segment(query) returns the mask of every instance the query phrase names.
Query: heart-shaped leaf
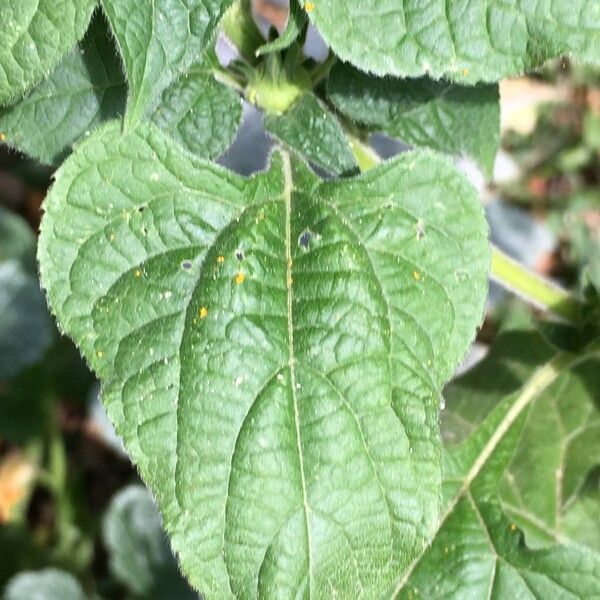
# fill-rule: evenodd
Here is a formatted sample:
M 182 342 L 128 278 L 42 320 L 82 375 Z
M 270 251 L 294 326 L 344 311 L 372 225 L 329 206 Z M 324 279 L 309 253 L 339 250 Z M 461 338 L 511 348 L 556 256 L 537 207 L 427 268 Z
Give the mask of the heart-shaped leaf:
M 425 544 L 437 521 L 440 485 L 439 392 L 467 348 L 482 315 L 490 259 L 485 222 L 476 193 L 448 161 L 428 152 L 409 153 L 356 179 L 322 184 L 303 164 L 277 153 L 268 172 L 247 180 L 182 152 L 151 124 L 124 133 L 113 123 L 89 137 L 60 169 L 46 203 L 39 249 L 42 279 L 54 312 L 102 379 L 107 410 L 146 483 L 152 488 L 185 574 L 206 597 L 310 596 L 373 597 L 387 589 Z

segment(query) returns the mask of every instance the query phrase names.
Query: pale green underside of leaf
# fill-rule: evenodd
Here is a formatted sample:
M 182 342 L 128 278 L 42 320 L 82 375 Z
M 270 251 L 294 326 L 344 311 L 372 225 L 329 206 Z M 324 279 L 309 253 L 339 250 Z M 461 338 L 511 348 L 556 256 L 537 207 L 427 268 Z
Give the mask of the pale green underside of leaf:
M 276 155 L 270 171 L 247 180 L 184 153 L 150 124 L 123 135 L 114 124 L 87 138 L 59 171 L 45 207 L 39 253 L 43 283 L 63 329 L 75 339 L 103 382 L 105 404 L 135 463 L 156 497 L 185 574 L 206 597 L 373 597 L 389 587 L 427 540 L 437 520 L 440 474 L 438 419 L 439 390 L 464 353 L 482 316 L 490 257 L 486 227 L 476 193 L 448 162 L 430 153 L 408 154 L 352 181 L 320 184 L 300 162 L 291 167 L 287 155 Z
M 481 85 L 469 87 L 427 78 L 413 79 L 378 78 L 367 75 L 347 64 L 338 63 L 332 70 L 327 86 L 328 97 L 339 111 L 352 120 L 416 146 L 424 146 L 453 155 L 472 158 L 487 175 L 491 176 L 500 140 L 500 113 L 498 85 Z
M 313 93 L 307 92 L 301 96 L 289 110 L 282 114 L 265 114 L 263 121 L 265 129 L 284 145 L 298 153 L 308 161 L 330 173 L 337 175 L 349 174 L 357 169 L 357 163 L 339 121 Z
M 119 60 L 102 16 L 98 13 L 82 43 L 68 54 L 54 71 L 24 99 L 12 106 L 0 110 L 0 131 L 5 135 L 6 143 L 47 164 L 57 164 L 69 153 L 74 142 L 103 122 L 123 114 L 125 105 L 126 85 Z
M 101 0 L 122 56 L 129 87 L 129 96 L 126 121 L 133 126 L 155 109 L 163 90 L 194 61 L 198 60 L 208 43 L 212 40 L 216 26 L 231 0 L 145 0 Z
M 570 540 L 576 514 L 570 512 L 590 471 L 600 463 L 600 387 L 598 358 L 592 358 L 562 375 L 551 389 L 540 395 L 532 404 L 513 458 L 500 483 L 499 494 L 505 511 L 525 532 L 528 546 L 541 546 Z M 496 342 L 489 356 L 472 371 L 450 384 L 446 392 L 446 409 L 443 414 L 443 435 L 454 443 L 472 431 L 499 402 L 502 395 L 511 392 L 524 383 L 537 364 L 549 359 L 554 351 L 532 328 L 506 330 Z M 588 527 L 595 528 L 595 514 L 587 516 Z M 587 517 L 581 505 L 578 518 L 579 524 Z
M 236 92 L 215 80 L 212 74 L 210 60 L 206 58 L 206 63 L 194 65 L 176 80 L 163 92 L 161 102 L 151 116 L 151 121 L 192 153 L 203 158 L 216 158 L 228 149 L 234 139 L 242 118 L 242 100 Z
M 497 81 L 507 76 L 517 75 L 540 66 L 548 59 L 565 54 L 596 64 L 600 61 L 600 4 L 595 0 L 550 1 L 514 0 L 433 0 L 426 3 L 421 0 L 365 0 L 358 2 L 343 0 L 317 0 L 309 16 L 329 45 L 341 58 L 352 63 L 362 70 L 382 75 L 389 74 L 405 77 L 414 77 L 428 74 L 435 78 L 450 78 L 460 82 Z
M 75 45 L 84 34 L 90 20 L 96 0 L 3 0 L 1 9 L 0 26 L 0 106 L 15 101 L 50 73 L 59 62 Z
M 541 392 L 553 394 L 562 383 L 556 379 L 560 372 L 576 359 L 563 357 L 537 372 L 521 391 L 500 403 L 462 445 L 446 456 L 444 494 L 446 505 L 440 527 L 431 544 L 414 563 L 396 587 L 393 597 L 441 599 L 486 598 L 502 600 L 506 598 L 540 599 L 545 598 L 569 599 L 578 598 L 595 598 L 600 588 L 600 555 L 590 550 L 573 546 L 555 546 L 534 551 L 525 546 L 519 529 L 505 517 L 497 495 L 497 486 L 512 456 L 521 431 L 525 413 L 521 410 Z

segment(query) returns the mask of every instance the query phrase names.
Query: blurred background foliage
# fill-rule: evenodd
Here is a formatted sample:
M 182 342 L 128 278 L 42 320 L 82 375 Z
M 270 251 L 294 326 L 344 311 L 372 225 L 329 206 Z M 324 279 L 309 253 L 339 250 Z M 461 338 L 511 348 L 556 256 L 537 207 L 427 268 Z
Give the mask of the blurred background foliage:
M 95 598 L 130 598 L 183 599 L 196 597 L 179 574 L 151 497 L 142 485 L 107 420 L 100 403 L 98 385 L 72 344 L 57 331 L 39 287 L 34 253 L 42 201 L 51 182 L 51 170 L 3 148 L 0 157 L 0 590 L 8 600 Z M 600 71 L 584 69 L 563 60 L 551 64 L 538 76 L 504 82 L 501 87 L 503 144 L 490 185 L 471 163 L 461 164 L 482 192 L 494 241 L 519 261 L 575 290 L 591 283 L 600 288 Z M 600 363 L 590 360 L 564 377 L 532 405 L 522 441 L 501 485 L 501 497 L 505 510 L 524 531 L 528 545 L 537 547 L 563 541 L 600 547 Z M 459 443 L 506 394 L 518 389 L 536 366 L 546 361 L 553 351 L 553 342 L 530 309 L 493 287 L 486 321 L 461 372 L 447 387 L 441 425 L 447 446 Z M 245 120 L 234 144 L 220 162 L 244 174 L 263 167 L 270 147 L 256 109 L 244 107 Z M 272 22 L 281 30 L 287 16 L 277 3 L 256 2 L 263 32 Z M 380 137 L 372 141 L 387 156 L 405 147 Z M 320 53 L 319 41 L 312 39 L 312 52 Z M 221 50 L 233 51 L 220 39 Z

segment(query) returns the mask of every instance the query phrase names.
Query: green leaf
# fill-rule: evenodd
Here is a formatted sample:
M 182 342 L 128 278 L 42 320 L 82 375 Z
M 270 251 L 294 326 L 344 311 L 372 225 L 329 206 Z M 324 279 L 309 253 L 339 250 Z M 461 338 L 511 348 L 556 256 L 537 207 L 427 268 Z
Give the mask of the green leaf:
M 572 372 L 562 376 L 552 391 L 542 395 L 531 405 L 520 442 L 499 489 L 503 506 L 508 515 L 526 531 L 529 545 L 538 546 L 559 541 L 568 541 L 568 533 L 563 530 L 564 517 L 570 506 L 576 501 L 590 470 L 600 464 L 600 360 L 596 358 L 583 363 Z M 592 519 L 589 526 L 595 526 Z
M 439 528 L 431 543 L 412 564 L 396 585 L 392 596 L 398 598 L 424 597 L 433 599 L 462 598 L 468 597 L 501 599 L 509 597 L 530 598 L 593 598 L 600 587 L 600 555 L 580 547 L 559 546 L 533 551 L 524 545 L 518 527 L 504 516 L 497 495 L 497 486 L 518 440 L 526 409 L 541 393 L 555 393 L 560 384 L 557 379 L 562 372 L 577 363 L 578 357 L 560 355 L 537 371 L 521 390 L 500 403 L 464 443 L 449 454 L 445 466 L 444 509 Z
M 568 511 L 576 502 L 591 469 L 600 463 L 600 427 L 598 359 L 593 358 L 562 374 L 551 389 L 539 394 L 527 411 L 527 419 L 513 458 L 500 483 L 499 494 L 503 507 L 513 521 L 524 530 L 528 544 L 536 547 L 557 541 L 566 542 L 570 540 L 569 525 L 575 516 Z M 537 365 L 550 359 L 554 349 L 530 326 L 506 330 L 500 335 L 488 356 L 478 366 L 449 385 L 446 391 L 446 409 L 443 413 L 442 432 L 449 445 L 454 445 L 475 429 L 498 404 L 503 396 L 514 391 L 530 377 Z M 594 527 L 594 521 L 590 519 L 587 527 Z M 581 513 L 578 518 L 582 521 L 585 515 Z
M 102 122 L 124 114 L 126 91 L 126 84 L 116 52 L 103 17 L 98 13 L 84 39 L 32 93 L 15 105 L 0 111 L 0 128 L 8 144 L 47 164 L 59 164 L 70 151 L 72 146 L 81 136 L 95 128 Z
M 297 0 L 290 0 L 289 5 L 289 11 L 288 20 L 284 32 L 274 40 L 259 47 L 256 52 L 257 56 L 261 56 L 269 53 L 278 52 L 287 49 L 290 45 L 296 41 L 305 25 L 307 20 L 306 13 L 301 9 Z
M 141 486 L 129 486 L 118 493 L 111 502 L 103 521 L 103 539 L 109 553 L 109 568 L 115 578 L 137 596 L 157 600 L 162 599 L 167 600 L 175 598 L 179 600 L 197 598 L 180 575 L 175 561 L 162 528 L 160 516 L 148 491 Z
M 332 174 L 341 175 L 351 173 L 357 169 L 357 164 L 349 144 L 337 119 L 313 93 L 304 93 L 288 111 L 282 114 L 266 113 L 263 120 L 265 129 L 278 140 L 313 164 Z
M 0 26 L 0 106 L 14 102 L 45 77 L 75 45 L 85 32 L 97 0 L 3 0 Z
M 20 573 L 9 582 L 4 593 L 4 600 L 86 600 L 86 595 L 77 580 L 69 573 L 55 569 L 48 568 L 40 571 L 28 571 Z
M 436 81 L 428 78 L 414 79 L 377 78 L 366 74 L 346 64 L 338 63 L 331 72 L 327 86 L 328 96 L 337 109 L 352 120 L 416 146 L 424 146 L 453 155 L 470 157 L 481 166 L 486 175 L 491 176 L 500 140 L 500 113 L 498 85 L 482 85 L 467 87 L 443 81 Z
M 352 63 L 362 70 L 382 75 L 389 74 L 405 77 L 413 77 L 428 74 L 435 78 L 450 78 L 469 83 L 480 81 L 497 81 L 507 76 L 520 74 L 540 66 L 548 59 L 568 54 L 597 65 L 600 54 L 600 4 L 589 0 L 574 0 L 570 2 L 532 2 L 528 0 L 472 0 L 468 2 L 435 0 L 424 5 L 421 0 L 392 1 L 370 0 L 351 2 L 344 0 L 317 0 L 311 4 L 310 17 L 330 47 L 344 60 Z
M 221 155 L 232 143 L 242 118 L 242 106 L 241 99 L 237 93 L 213 78 L 210 58 L 206 58 L 204 63 L 192 66 L 163 92 L 162 100 L 152 115 L 150 120 L 164 131 L 168 133 L 187 150 L 203 158 L 215 158 Z
M 354 180 L 321 184 L 302 163 L 291 164 L 287 154 L 275 154 L 270 171 L 248 180 L 182 152 L 151 124 L 122 134 L 115 123 L 88 137 L 60 169 L 45 206 L 39 252 L 43 283 L 63 329 L 75 339 L 103 382 L 103 402 L 138 469 L 155 496 L 184 573 L 206 597 L 294 595 L 372 597 L 385 590 L 426 542 L 437 520 L 440 478 L 439 391 L 466 351 L 482 316 L 490 258 L 485 221 L 476 192 L 446 160 L 430 153 L 408 153 Z
M 121 52 L 129 86 L 129 96 L 126 119 L 129 125 L 134 125 L 155 109 L 161 94 L 171 82 L 197 59 L 212 40 L 218 22 L 231 0 L 156 0 L 141 2 L 137 0 L 101 0 Z
M 54 328 L 46 307 L 46 302 L 36 279 L 25 271 L 17 261 L 10 260 L 0 263 L 0 357 L 0 379 L 14 376 L 23 368 L 38 361 L 53 341 Z

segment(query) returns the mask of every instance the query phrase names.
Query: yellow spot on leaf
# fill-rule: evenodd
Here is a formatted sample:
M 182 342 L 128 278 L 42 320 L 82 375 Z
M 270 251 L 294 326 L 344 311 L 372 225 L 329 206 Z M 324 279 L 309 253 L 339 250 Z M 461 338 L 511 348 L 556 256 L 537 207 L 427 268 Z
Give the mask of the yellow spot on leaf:
M 464 68 L 462 72 L 464 77 L 467 77 L 468 76 L 470 72 L 468 68 Z
M 204 306 L 199 309 L 199 313 L 198 313 L 201 319 L 203 319 L 207 317 L 208 315 L 208 309 Z
M 6 135 L 4 133 L 0 133 L 0 141 L 3 142 L 6 140 Z
M 96 354 L 98 358 L 102 358 L 104 355 L 103 351 L 97 351 Z
M 242 272 L 238 272 L 234 279 L 235 283 L 239 285 L 243 283 L 244 282 L 246 277 L 244 273 Z
M 315 6 L 314 2 L 308 1 L 309 2 L 305 2 L 304 7 L 307 12 L 309 12 L 309 13 L 314 11 Z
M 421 279 L 421 275 L 418 271 L 414 271 L 413 274 L 413 278 L 416 280 L 414 281 L 419 281 Z
M 225 261 L 225 257 L 223 255 L 219 255 L 217 258 L 217 262 L 220 264 L 223 264 Z
M 142 274 L 141 270 L 137 269 L 136 269 L 135 273 L 135 277 L 138 278 L 139 278 L 143 275 Z
M 516 531 L 517 527 L 516 524 L 512 523 L 511 523 L 510 527 L 511 531 Z

